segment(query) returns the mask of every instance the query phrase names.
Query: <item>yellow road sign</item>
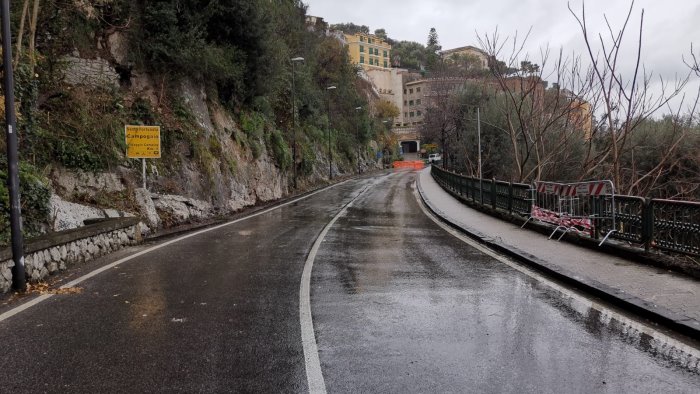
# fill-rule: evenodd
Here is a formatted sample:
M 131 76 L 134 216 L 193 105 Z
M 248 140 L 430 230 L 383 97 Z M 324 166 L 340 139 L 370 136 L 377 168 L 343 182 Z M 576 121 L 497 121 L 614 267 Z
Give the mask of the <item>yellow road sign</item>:
M 139 126 L 127 125 L 125 128 L 125 132 L 127 148 L 127 158 L 161 158 L 160 126 Z

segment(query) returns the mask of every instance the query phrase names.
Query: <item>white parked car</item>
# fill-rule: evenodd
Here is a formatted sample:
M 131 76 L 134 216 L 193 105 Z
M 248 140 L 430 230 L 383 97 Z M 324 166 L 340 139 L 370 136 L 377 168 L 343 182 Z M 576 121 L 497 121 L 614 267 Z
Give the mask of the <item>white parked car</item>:
M 428 160 L 429 163 L 437 162 L 442 160 L 441 154 L 437 153 L 434 153 L 429 155 Z

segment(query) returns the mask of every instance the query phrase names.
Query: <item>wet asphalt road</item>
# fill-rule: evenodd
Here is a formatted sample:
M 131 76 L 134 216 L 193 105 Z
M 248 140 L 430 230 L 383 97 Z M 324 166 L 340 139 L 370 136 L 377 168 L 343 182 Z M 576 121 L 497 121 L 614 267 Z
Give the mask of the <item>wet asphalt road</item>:
M 84 282 L 80 294 L 58 295 L 0 323 L 0 392 L 303 392 L 308 391 L 299 317 L 299 287 L 305 260 L 316 237 L 345 204 L 360 196 L 329 231 L 316 257 L 311 282 L 311 306 L 322 371 L 329 392 L 698 392 L 700 377 L 628 339 L 592 314 L 583 316 L 572 310 L 565 299 L 545 285 L 485 255 L 442 230 L 421 212 L 412 189 L 415 173 L 403 172 L 377 178 L 351 181 L 274 211 L 177 242 L 139 257 Z

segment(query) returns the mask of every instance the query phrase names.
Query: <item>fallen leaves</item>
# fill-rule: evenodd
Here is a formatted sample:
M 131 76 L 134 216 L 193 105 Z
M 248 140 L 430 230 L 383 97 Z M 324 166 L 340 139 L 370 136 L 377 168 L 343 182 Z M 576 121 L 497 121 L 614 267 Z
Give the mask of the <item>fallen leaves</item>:
M 40 295 L 51 294 L 59 295 L 74 294 L 79 294 L 83 292 L 83 288 L 79 287 L 69 287 L 51 288 L 52 285 L 46 282 L 41 282 L 37 283 L 27 283 L 27 293 L 42 294 Z

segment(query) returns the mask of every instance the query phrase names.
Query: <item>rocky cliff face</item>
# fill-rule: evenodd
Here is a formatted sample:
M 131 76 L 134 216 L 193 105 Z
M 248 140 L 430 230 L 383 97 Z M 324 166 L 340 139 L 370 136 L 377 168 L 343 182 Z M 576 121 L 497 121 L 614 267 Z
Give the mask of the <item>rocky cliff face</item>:
M 52 193 L 48 229 L 58 231 L 76 227 L 88 218 L 137 216 L 142 218 L 144 232 L 219 215 L 226 215 L 256 204 L 282 198 L 291 192 L 293 165 L 298 169 L 298 192 L 328 181 L 328 157 L 325 133 L 325 104 L 314 112 L 304 108 L 308 121 L 298 133 L 304 140 L 296 145 L 300 153 L 296 163 L 291 165 L 289 115 L 268 103 L 259 107 L 247 102 L 244 109 L 237 107 L 231 99 L 219 99 L 218 87 L 195 75 L 173 77 L 150 74 L 134 62 L 134 53 L 140 53 L 130 40 L 129 29 L 139 23 L 110 24 L 97 16 L 128 3 L 109 1 L 100 2 L 78 2 L 50 8 L 56 12 L 42 14 L 51 22 L 81 21 L 79 34 L 60 33 L 70 30 L 61 29 L 42 35 L 39 47 L 46 52 L 53 44 L 55 56 L 37 67 L 38 72 L 25 75 L 25 82 L 40 82 L 36 100 L 20 108 L 33 108 L 37 114 L 23 117 L 35 138 L 30 156 L 42 156 L 31 163 L 48 177 Z M 162 159 L 147 160 L 147 189 L 142 188 L 141 161 L 125 158 L 123 124 L 161 125 Z M 355 139 L 343 138 L 337 132 L 336 148 L 345 153 L 334 156 L 333 172 L 336 177 L 355 173 L 355 151 L 362 151 L 361 167 L 367 170 L 377 166 L 374 154 L 378 149 L 375 142 L 357 150 Z M 370 102 L 377 95 L 364 88 Z M 80 18 L 67 18 L 79 12 Z M 282 97 L 280 88 L 274 97 Z
M 250 150 L 240 146 L 230 136 L 239 128 L 229 113 L 220 106 L 209 101 L 202 87 L 192 80 L 186 80 L 178 90 L 187 111 L 194 117 L 197 130 L 187 130 L 200 135 L 203 141 L 215 141 L 219 147 L 218 154 L 211 153 L 206 163 L 196 160 L 191 146 L 183 147 L 176 145 L 174 151 L 163 151 L 163 157 L 168 156 L 169 168 L 156 160 L 148 160 L 147 182 L 149 191 L 137 188 L 141 185 L 140 161 L 125 159 L 124 164 L 109 171 L 94 173 L 55 167 L 50 174 L 54 195 L 51 200 L 52 217 L 50 225 L 53 230 L 63 230 L 80 226 L 84 219 L 96 217 L 140 215 L 151 230 L 164 226 L 170 226 L 234 212 L 251 205 L 281 198 L 289 192 L 289 177 L 279 169 L 266 149 L 255 159 Z M 81 59 L 72 57 L 68 60 L 64 82 L 69 85 L 103 87 L 107 84 L 113 84 L 116 73 L 114 66 L 101 59 Z M 157 100 L 154 94 L 156 90 L 148 76 L 140 75 L 125 94 Z M 311 179 L 312 184 L 322 179 Z M 161 133 L 170 132 L 164 128 Z
M 163 151 L 163 160 L 148 160 L 147 177 L 148 191 L 141 188 L 141 161 L 125 159 L 121 165 L 102 172 L 86 172 L 54 167 L 49 175 L 54 195 L 51 200 L 51 230 L 58 231 L 80 226 L 84 219 L 100 217 L 138 216 L 143 219 L 143 232 L 153 231 L 160 228 L 232 213 L 252 205 L 281 198 L 290 192 L 291 174 L 280 169 L 268 149 L 262 149 L 255 155 L 250 146 L 244 146 L 235 138 L 243 132 L 230 112 L 207 94 L 202 84 L 193 79 L 186 79 L 179 84 L 175 93 L 192 120 L 186 132 L 196 136 L 197 143 L 205 147 L 204 151 L 188 142 L 178 140 Z M 127 59 L 128 43 L 122 33 L 114 32 L 99 40 L 98 57 L 85 58 L 76 52 L 65 58 L 64 84 L 78 88 L 117 89 L 126 101 L 147 100 L 154 109 L 161 110 L 162 92 L 152 76 L 136 72 L 120 75 L 118 70 L 130 69 Z M 298 181 L 303 190 L 328 179 L 326 152 L 316 152 L 317 159 L 311 172 Z M 334 170 L 336 175 L 353 172 L 354 165 L 339 163 L 335 163 Z M 252 137 L 260 140 L 247 142 L 265 147 L 264 138 Z M 162 139 L 169 138 L 170 128 L 163 127 Z M 361 165 L 367 168 L 375 166 L 374 161 L 367 161 Z

